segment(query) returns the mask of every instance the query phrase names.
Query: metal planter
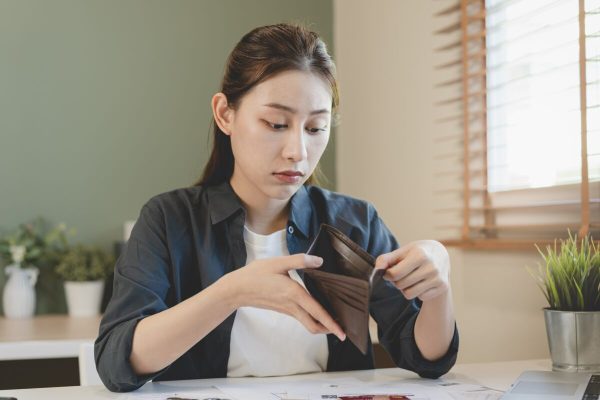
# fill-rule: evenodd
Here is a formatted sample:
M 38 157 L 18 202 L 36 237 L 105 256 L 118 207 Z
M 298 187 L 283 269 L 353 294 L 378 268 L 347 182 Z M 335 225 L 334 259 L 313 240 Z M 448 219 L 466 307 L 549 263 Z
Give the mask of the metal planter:
M 546 308 L 544 312 L 548 342 L 554 370 L 575 372 L 579 371 L 590 372 L 600 372 L 600 311 L 585 312 L 559 311 Z

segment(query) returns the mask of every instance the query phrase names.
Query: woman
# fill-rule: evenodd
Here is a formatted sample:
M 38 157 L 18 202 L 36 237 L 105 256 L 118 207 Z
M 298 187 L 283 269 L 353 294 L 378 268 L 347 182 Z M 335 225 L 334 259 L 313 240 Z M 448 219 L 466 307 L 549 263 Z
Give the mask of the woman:
M 105 313 L 94 349 L 98 371 L 105 385 L 112 391 L 132 391 L 151 379 L 166 380 L 235 376 L 269 376 L 313 372 L 374 368 L 371 350 L 365 356 L 348 340 L 339 325 L 313 297 L 296 270 L 319 267 L 323 259 L 305 254 L 321 223 L 333 225 L 377 258 L 376 267 L 386 269 L 385 278 L 373 290 L 369 311 L 378 324 L 380 341 L 399 367 L 410 369 L 425 377 L 437 377 L 448 371 L 455 362 L 458 344 L 448 280 L 450 259 L 442 245 L 433 241 L 413 242 L 401 248 L 369 203 L 313 186 L 318 162 L 328 143 L 332 116 L 339 102 L 333 63 L 323 42 L 315 33 L 298 26 L 282 24 L 257 28 L 244 36 L 229 56 L 221 91 L 212 98 L 214 141 L 211 157 L 197 185 L 155 196 L 143 207 L 127 245 L 116 266 L 113 295 Z

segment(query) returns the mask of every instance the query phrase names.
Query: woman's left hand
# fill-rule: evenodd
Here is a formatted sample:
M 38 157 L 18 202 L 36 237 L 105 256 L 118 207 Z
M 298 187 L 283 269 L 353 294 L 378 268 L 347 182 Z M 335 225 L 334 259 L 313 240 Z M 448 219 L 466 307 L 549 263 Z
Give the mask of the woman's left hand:
M 384 278 L 394 284 L 408 300 L 418 298 L 424 302 L 431 300 L 447 292 L 450 288 L 449 281 L 450 264 L 448 252 L 442 244 L 432 239 L 412 242 L 393 251 L 379 256 L 376 261 L 375 268 L 387 269 Z

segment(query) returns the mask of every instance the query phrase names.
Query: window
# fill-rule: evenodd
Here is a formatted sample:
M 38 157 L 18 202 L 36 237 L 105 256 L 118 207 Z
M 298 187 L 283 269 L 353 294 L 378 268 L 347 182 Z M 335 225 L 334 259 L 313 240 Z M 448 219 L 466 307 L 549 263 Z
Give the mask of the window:
M 449 224 L 439 226 L 456 239 L 445 241 L 451 245 L 486 248 L 533 248 L 533 243 L 541 244 L 567 235 L 567 229 L 584 234 L 600 234 L 600 0 L 461 0 L 449 3 L 436 13 L 441 25 L 436 32 L 441 44 L 436 50 L 441 60 L 437 68 L 443 78 L 437 86 L 441 100 L 437 102 L 440 113 L 438 120 L 440 132 L 436 139 L 439 163 L 437 177 L 445 184 L 452 177 L 458 177 L 459 186 L 439 190 L 440 199 L 446 196 L 455 200 L 439 201 L 450 205 L 440 210 L 440 220 L 449 219 Z
M 523 1 L 489 0 L 486 4 L 487 69 L 488 145 L 488 172 L 490 192 L 561 185 L 581 182 L 581 139 L 579 45 L 579 3 L 573 0 L 531 0 Z M 599 123 L 600 109 L 595 113 L 591 111 L 598 106 L 598 89 L 600 85 L 599 62 L 587 61 L 588 123 L 588 168 L 590 181 L 598 181 L 600 177 L 600 128 Z M 587 14 L 586 32 L 589 37 L 600 34 L 600 15 Z M 532 163 L 532 153 L 536 155 Z

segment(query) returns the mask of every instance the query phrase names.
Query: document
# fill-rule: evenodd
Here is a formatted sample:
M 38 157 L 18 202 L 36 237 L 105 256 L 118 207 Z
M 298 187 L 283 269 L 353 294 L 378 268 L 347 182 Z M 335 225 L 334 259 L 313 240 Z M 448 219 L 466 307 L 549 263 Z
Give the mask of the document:
M 252 384 L 229 384 L 217 387 L 230 398 L 242 400 L 326 400 L 352 398 L 368 399 L 371 395 L 390 396 L 394 399 L 423 400 L 455 400 L 441 388 L 416 384 L 390 383 L 379 384 L 371 382 L 365 382 L 352 378 L 341 378 L 339 379 L 296 381 L 283 381 Z
M 503 394 L 502 391 L 475 384 L 471 384 L 449 381 L 444 381 L 443 380 L 437 383 L 437 385 L 442 388 L 451 396 L 456 400 L 497 400 L 501 398 Z
M 158 383 L 151 387 L 144 387 L 135 392 L 119 394 L 117 398 L 121 400 L 129 399 L 134 400 L 272 400 L 412 400 L 498 400 L 503 392 L 475 384 L 469 384 L 444 380 L 426 381 L 412 379 L 396 381 L 392 380 L 381 382 L 365 381 L 355 378 L 318 378 L 302 380 L 289 380 L 283 377 L 264 380 L 235 383 L 230 382 L 214 386 L 203 386 L 196 383 L 183 381 L 179 382 Z
M 217 388 L 213 386 L 203 386 L 174 388 L 160 384 L 153 387 L 151 392 L 144 390 L 144 387 L 135 392 L 125 393 L 118 395 L 117 399 L 122 400 L 189 400 L 196 400 L 215 399 L 224 400 L 228 399 L 227 395 Z M 238 399 L 230 399 L 234 400 Z

